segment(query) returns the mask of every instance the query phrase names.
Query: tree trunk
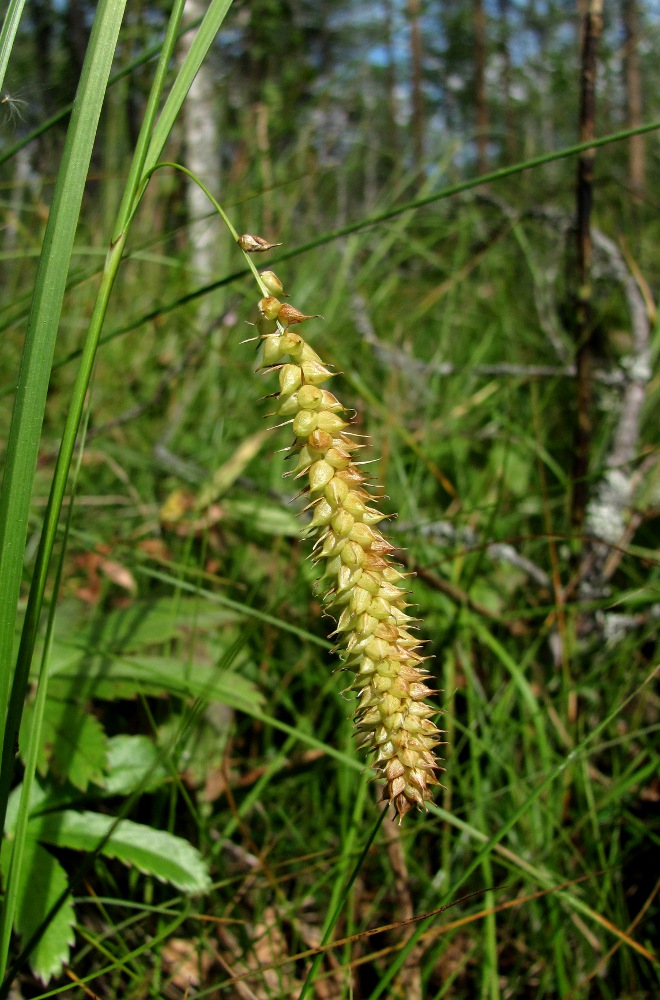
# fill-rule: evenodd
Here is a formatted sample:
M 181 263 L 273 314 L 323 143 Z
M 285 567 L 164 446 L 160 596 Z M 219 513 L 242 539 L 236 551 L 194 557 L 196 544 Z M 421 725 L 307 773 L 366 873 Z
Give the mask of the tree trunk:
M 392 0 L 384 0 L 383 16 L 384 20 L 384 46 L 386 55 L 385 76 L 386 96 L 391 142 L 391 150 L 394 174 L 398 177 L 400 173 L 400 149 L 396 91 L 396 57 L 394 49 L 394 14 Z
M 68 35 L 69 48 L 74 73 L 73 86 L 74 92 L 80 77 L 87 48 L 89 34 L 85 18 L 85 8 L 80 0 L 69 0 L 68 19 L 69 30 Z
M 422 85 L 422 52 L 421 33 L 419 21 L 420 15 L 420 0 L 408 0 L 408 9 L 411 37 L 411 67 L 412 89 L 412 125 L 414 160 L 417 170 L 421 172 L 423 164 L 424 142 L 424 131 Z
M 214 104 L 213 72 L 207 59 L 198 71 L 183 106 L 183 122 L 186 166 L 196 176 L 217 196 L 220 188 L 219 141 L 217 127 L 217 116 Z M 218 220 L 208 199 L 196 183 L 189 179 L 186 189 L 186 195 L 191 266 L 199 281 L 208 283 L 217 272 L 218 258 L 217 248 L 220 228 Z M 207 8 L 206 0 L 187 0 L 185 8 L 185 22 L 189 23 L 204 15 Z M 196 33 L 190 30 L 182 37 L 180 57 L 183 62 Z M 207 295 L 200 315 L 208 318 L 210 307 Z
M 637 0 L 623 0 L 622 10 L 625 40 L 624 57 L 624 66 L 627 124 L 627 128 L 637 128 L 642 122 L 642 85 L 638 54 L 639 30 L 639 13 Z M 644 196 L 645 182 L 645 143 L 643 135 L 635 135 L 629 141 L 629 182 L 635 201 L 641 202 Z
M 577 292 L 575 327 L 576 351 L 576 422 L 574 432 L 573 486 L 571 502 L 571 522 L 579 533 L 583 527 L 588 496 L 587 482 L 592 425 L 591 416 L 592 392 L 592 344 L 591 285 L 591 217 L 595 151 L 589 148 L 580 155 L 578 163 L 577 192 Z M 597 50 L 602 29 L 602 0 L 589 0 L 581 28 L 582 45 L 580 91 L 580 142 L 587 142 L 595 137 L 595 106 L 597 63 Z
M 53 81 L 52 70 L 53 14 L 49 0 L 34 0 L 29 8 L 34 28 L 35 67 L 41 93 L 44 116 L 50 116 L 54 110 L 51 90 Z
M 516 143 L 515 124 L 511 92 L 512 74 L 512 68 L 509 43 L 509 0 L 498 0 L 499 26 L 499 46 L 502 63 L 502 97 L 504 108 L 504 128 L 505 132 L 504 149 L 507 163 L 513 163 L 516 156 Z
M 485 85 L 486 45 L 486 20 L 483 0 L 474 0 L 473 16 L 474 20 L 474 63 L 477 159 L 477 169 L 480 174 L 486 173 L 488 169 L 488 146 L 489 118 Z
M 18 237 L 25 224 L 21 219 L 21 212 L 31 203 L 28 194 L 32 178 L 33 184 L 35 176 L 32 172 L 30 162 L 30 146 L 19 148 L 14 159 L 15 172 L 9 198 L 8 210 L 4 213 L 3 244 L 4 253 L 10 257 L 15 251 L 18 244 Z M 10 283 L 4 290 L 8 300 L 16 293 L 16 287 Z M 13 272 L 9 269 L 8 274 Z

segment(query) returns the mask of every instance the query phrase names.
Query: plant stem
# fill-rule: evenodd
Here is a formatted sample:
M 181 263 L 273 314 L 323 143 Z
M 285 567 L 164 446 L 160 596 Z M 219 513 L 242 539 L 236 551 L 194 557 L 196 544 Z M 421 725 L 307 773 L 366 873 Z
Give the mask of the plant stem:
M 330 940 L 332 933 L 344 907 L 348 895 L 361 869 L 385 817 L 388 812 L 388 808 L 383 808 L 378 815 L 371 832 L 345 886 L 339 901 L 329 920 L 322 938 L 321 947 L 327 945 Z M 314 978 L 325 953 L 321 952 L 314 959 L 302 987 L 298 1000 L 304 1000 L 309 988 L 313 984 Z

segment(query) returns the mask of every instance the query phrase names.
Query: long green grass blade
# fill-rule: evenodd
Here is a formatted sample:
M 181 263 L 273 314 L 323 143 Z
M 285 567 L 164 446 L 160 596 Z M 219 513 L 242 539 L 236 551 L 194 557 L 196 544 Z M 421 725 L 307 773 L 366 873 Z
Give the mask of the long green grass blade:
M 208 10 L 191 45 L 190 49 L 173 85 L 154 130 L 144 164 L 145 176 L 149 174 L 160 158 L 165 144 L 191 85 L 215 38 L 233 0 L 212 0 Z
M 587 734 L 578 746 L 555 766 L 552 770 L 535 788 L 531 789 L 527 798 L 489 838 L 487 834 L 447 813 L 434 803 L 430 804 L 429 811 L 441 817 L 455 827 L 468 831 L 483 845 L 454 881 L 449 893 L 439 899 L 439 905 L 443 906 L 450 902 L 450 895 L 455 896 L 459 889 L 466 883 L 470 876 L 501 843 L 507 835 L 531 809 L 533 805 L 565 771 L 575 759 L 584 754 L 597 738 L 634 700 L 653 677 L 652 673 L 639 685 L 592 730 Z M 419 924 L 370 996 L 370 1000 L 377 1000 L 401 967 L 412 949 L 434 920 L 433 914 Z M 529 865 L 524 858 L 516 858 L 516 862 L 522 869 L 530 872 L 541 885 L 548 886 L 553 884 L 552 876 L 542 867 Z M 598 915 L 576 895 L 561 893 L 569 906 L 597 920 Z
M 42 740 L 42 731 L 48 689 L 47 678 L 47 665 L 52 644 L 56 605 L 55 599 L 50 607 L 33 716 L 32 727 L 27 752 L 13 846 L 9 868 L 5 883 L 5 899 L 0 918 L 0 977 L 4 974 L 12 930 L 16 920 L 16 914 L 20 912 L 20 897 L 25 879 L 24 864 L 29 841 L 28 828 L 32 787 L 37 767 L 37 759 Z M 55 593 L 59 589 L 64 563 L 65 543 L 58 561 L 55 585 Z M 73 512 L 73 504 L 68 511 L 65 536 L 69 533 Z M 74 492 L 80 469 L 82 454 L 81 450 L 75 471 Z M 16 705 L 15 716 L 20 710 L 20 705 Z M 10 710 L 14 700 L 10 698 Z M 9 767 L 5 771 L 9 776 Z
M 0 498 L 0 718 L 5 727 L 0 794 L 0 816 L 4 819 L 14 752 L 13 736 L 20 722 L 21 704 L 16 705 L 12 718 L 8 718 L 8 702 L 11 676 L 11 656 L 31 493 L 54 349 L 68 271 L 87 172 L 124 9 L 124 0 L 102 0 L 97 10 L 63 154 L 44 240 L 27 331 L 8 443 L 5 470 Z M 4 947 L 0 957 L 0 967 L 5 969 L 6 953 Z
M 9 689 L 11 654 L 31 491 L 51 366 L 67 275 L 88 167 L 124 7 L 123 0 L 103 0 L 98 8 L 63 154 L 44 240 L 27 331 L 8 443 L 0 503 L 0 718 L 5 721 Z
M 8 719 L 5 735 L 5 759 L 0 777 L 0 817 L 9 791 L 9 754 L 17 729 L 33 651 L 49 566 L 70 465 L 85 398 L 91 377 L 97 346 L 124 248 L 130 221 L 136 207 L 136 193 L 141 179 L 153 124 L 164 85 L 166 73 L 175 45 L 183 10 L 183 0 L 178 0 L 173 9 L 126 187 L 107 257 L 101 284 L 90 323 L 69 410 L 52 484 L 19 651 L 15 687 L 12 698 L 14 720 Z M 184 77 L 189 81 L 185 89 L 179 88 L 174 106 L 178 109 L 229 5 L 224 1 L 208 12 L 217 14 L 205 30 L 202 44 L 196 38 L 184 67 L 192 60 L 192 67 Z M 161 144 L 166 140 L 161 117 L 158 128 Z M 169 114 L 170 129 L 175 118 Z M 220 8 L 219 20 L 216 8 Z
M 87 335 L 54 476 L 26 615 L 9 711 L 5 708 L 9 675 L 7 670 L 2 713 L 7 716 L 4 740 L 2 770 L 0 774 L 0 816 L 4 817 L 12 770 L 11 754 L 19 722 L 43 599 L 47 575 L 73 451 L 100 334 L 125 243 L 129 223 L 136 206 L 135 197 L 144 166 L 150 136 L 183 11 L 183 0 L 179 0 L 173 10 L 125 191 L 107 258 L 101 285 Z M 170 113 L 165 119 L 170 129 L 178 110 L 230 3 L 215 4 L 209 26 L 208 14 L 201 42 L 197 35 L 185 66 L 192 67 L 184 76 L 187 85 L 178 88 L 176 99 L 169 105 Z M 12 914 L 11 905 L 5 913 L 0 956 L 1 968 L 5 968 Z M 41 417 L 45 403 L 45 390 L 54 348 L 54 328 L 51 332 L 49 361 L 43 390 Z M 33 474 L 41 423 L 41 419 L 34 435 L 32 469 Z M 122 17 L 118 17 L 111 48 L 107 47 L 111 61 Z M 159 128 L 160 141 L 164 144 L 167 136 L 161 117 Z M 76 226 L 70 230 L 67 263 L 69 258 Z M 61 276 L 60 308 L 66 280 L 65 270 Z M 40 685 L 45 690 L 47 671 L 42 669 Z M 110 66 L 108 61 L 101 97 L 104 91 Z M 92 35 L 89 52 L 94 52 Z M 18 595 L 19 575 L 16 586 L 16 599 Z M 7 619 L 7 636 L 11 635 Z M 21 845 L 15 847 L 19 854 Z
M 25 0 L 11 0 L 6 13 L 0 35 L 0 90 L 3 86 L 9 60 L 25 3 Z

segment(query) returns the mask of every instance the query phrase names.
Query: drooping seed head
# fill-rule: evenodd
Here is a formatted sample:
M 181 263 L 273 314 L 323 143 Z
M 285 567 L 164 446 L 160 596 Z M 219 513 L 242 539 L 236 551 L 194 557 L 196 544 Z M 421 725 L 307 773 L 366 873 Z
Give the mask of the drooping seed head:
M 267 270 L 260 272 L 260 277 L 263 283 L 270 295 L 277 296 L 284 294 L 284 289 L 281 281 L 273 271 Z
M 297 463 L 288 474 L 305 481 L 313 515 L 304 535 L 314 538 L 313 558 L 323 569 L 320 586 L 327 611 L 339 613 L 335 633 L 344 669 L 354 674 L 349 689 L 358 693 L 356 728 L 378 774 L 385 782 L 384 798 L 391 800 L 401 819 L 413 806 L 425 808 L 439 768 L 433 752 L 442 735 L 430 719 L 435 713 L 425 700 L 437 692 L 428 685 L 420 641 L 410 632 L 416 621 L 406 611 L 409 605 L 403 583 L 407 575 L 390 557 L 394 549 L 376 526 L 386 517 L 377 508 L 366 478 L 351 455 L 362 446 L 346 431 L 351 422 L 337 398 L 322 385 L 335 375 L 310 346 L 290 326 L 312 318 L 281 302 L 274 293 L 259 300 L 259 312 L 267 321 L 276 321 L 281 329 L 264 334 L 263 365 L 278 370 L 279 384 L 277 415 L 290 419 L 294 437 L 290 450 Z M 261 276 L 268 290 L 281 294 L 281 283 L 270 271 Z

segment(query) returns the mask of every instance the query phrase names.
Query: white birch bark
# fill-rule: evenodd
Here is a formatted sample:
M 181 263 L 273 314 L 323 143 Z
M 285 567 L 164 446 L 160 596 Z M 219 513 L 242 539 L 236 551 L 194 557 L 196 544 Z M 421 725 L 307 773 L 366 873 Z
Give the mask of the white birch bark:
M 208 58 L 200 68 L 190 89 L 183 107 L 183 118 L 185 153 L 185 164 L 209 189 L 217 198 L 220 193 L 220 153 L 213 69 Z M 199 284 L 212 281 L 217 274 L 218 266 L 219 220 L 207 198 L 197 184 L 188 180 L 186 194 L 189 224 L 188 229 L 191 267 Z M 208 5 L 205 0 L 187 0 L 184 13 L 185 24 L 204 16 Z M 181 44 L 181 61 L 186 56 L 195 34 L 193 29 L 182 37 Z M 201 315 L 208 317 L 211 309 L 211 296 L 205 296 Z

